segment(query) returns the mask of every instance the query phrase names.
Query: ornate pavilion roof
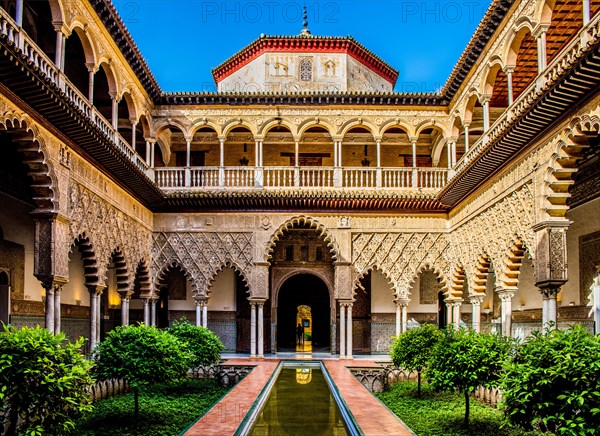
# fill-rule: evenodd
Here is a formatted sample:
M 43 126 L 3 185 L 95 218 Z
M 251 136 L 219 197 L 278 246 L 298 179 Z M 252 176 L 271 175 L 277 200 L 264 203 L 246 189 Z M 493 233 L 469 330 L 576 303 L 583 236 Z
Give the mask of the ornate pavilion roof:
M 264 53 L 269 52 L 313 52 L 346 53 L 354 58 L 388 81 L 394 86 L 400 73 L 364 46 L 358 42 L 351 36 L 344 37 L 318 36 L 307 34 L 301 34 L 294 36 L 275 36 L 263 35 L 239 51 L 212 70 L 215 81 L 217 83 Z

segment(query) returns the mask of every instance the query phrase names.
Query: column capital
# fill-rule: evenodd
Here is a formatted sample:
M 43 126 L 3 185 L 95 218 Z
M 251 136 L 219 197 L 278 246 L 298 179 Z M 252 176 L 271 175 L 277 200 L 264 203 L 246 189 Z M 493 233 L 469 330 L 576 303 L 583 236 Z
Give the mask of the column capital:
M 146 142 L 150 143 L 152 145 L 156 143 L 157 141 L 157 139 L 155 138 L 151 138 L 152 137 L 148 138 L 144 138 Z
M 503 67 L 502 70 L 505 74 L 511 74 L 515 71 L 516 67 L 516 66 L 511 65 L 507 65 Z
M 476 306 L 480 306 L 481 305 L 483 301 L 485 296 L 484 294 L 480 295 L 476 295 L 470 295 L 469 298 L 471 304 Z
M 88 70 L 88 72 L 93 73 L 95 74 L 98 70 L 100 68 L 96 66 L 95 63 L 91 62 L 87 62 L 86 64 L 85 62 L 86 67 Z
M 395 299 L 395 301 L 396 305 L 400 307 L 407 307 L 411 300 L 407 298 L 403 297 L 399 297 Z
M 463 122 L 462 125 L 465 128 L 469 128 L 471 124 L 471 122 Z
M 516 288 L 501 287 L 497 287 L 496 290 L 497 294 L 498 294 L 501 301 L 510 301 L 515 294 L 517 290 Z
M 490 102 L 491 100 L 492 95 L 485 94 L 480 97 L 479 98 L 479 103 L 483 105 Z
M 551 298 L 555 299 L 560 291 L 561 291 L 561 286 L 554 286 L 552 287 L 547 287 L 539 288 L 539 289 L 541 293 L 544 298 Z
M 64 277 L 56 276 L 36 276 L 41 283 L 46 292 L 51 291 L 53 292 L 60 289 L 63 286 L 68 283 L 68 278 Z
M 103 285 L 97 284 L 85 284 L 86 287 L 90 293 L 90 294 L 97 295 L 102 295 L 102 294 L 107 287 Z
M 531 34 L 536 39 L 540 37 L 547 32 L 550 26 L 550 24 L 546 23 L 539 23 L 533 30 Z

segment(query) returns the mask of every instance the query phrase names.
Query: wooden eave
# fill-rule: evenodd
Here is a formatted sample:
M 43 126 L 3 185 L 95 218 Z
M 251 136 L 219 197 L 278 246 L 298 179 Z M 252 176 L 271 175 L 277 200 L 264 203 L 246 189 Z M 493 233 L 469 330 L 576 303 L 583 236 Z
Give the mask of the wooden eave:
M 600 40 L 589 46 L 586 54 L 581 56 L 572 66 L 559 77 L 539 91 L 528 110 L 508 123 L 502 132 L 496 135 L 484 149 L 458 174 L 441 190 L 438 199 L 446 206 L 453 207 L 501 169 L 506 166 L 525 148 L 535 142 L 536 138 L 543 134 L 549 126 L 562 118 L 569 112 L 570 108 L 577 107 L 593 96 L 600 85 Z

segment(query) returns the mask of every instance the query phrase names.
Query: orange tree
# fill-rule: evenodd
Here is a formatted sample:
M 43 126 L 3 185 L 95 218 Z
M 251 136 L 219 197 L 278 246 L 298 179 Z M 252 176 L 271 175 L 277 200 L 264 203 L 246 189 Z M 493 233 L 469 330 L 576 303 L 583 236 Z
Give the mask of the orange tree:
M 477 333 L 471 330 L 462 329 L 457 331 L 451 330 L 445 330 L 440 340 L 432 350 L 429 363 L 425 373 L 427 379 L 434 389 L 440 390 L 453 391 L 457 390 L 465 396 L 465 415 L 464 419 L 465 427 L 469 427 L 469 394 L 480 386 L 491 388 L 498 386 L 504 365 L 511 349 L 512 341 L 507 338 L 494 334 Z

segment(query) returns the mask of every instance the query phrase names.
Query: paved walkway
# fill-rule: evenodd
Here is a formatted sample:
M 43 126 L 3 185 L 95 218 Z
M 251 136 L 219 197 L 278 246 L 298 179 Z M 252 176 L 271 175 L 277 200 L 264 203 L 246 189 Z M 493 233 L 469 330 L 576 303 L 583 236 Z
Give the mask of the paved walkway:
M 184 436 L 218 436 L 233 435 L 259 394 L 278 364 L 279 360 L 252 359 L 248 358 L 244 359 L 227 359 L 226 365 L 232 365 L 257 366 L 223 398 L 186 432 Z
M 186 432 L 184 436 L 218 436 L 233 435 L 278 364 L 280 359 L 261 359 L 236 358 L 225 361 L 229 365 L 257 366 L 218 403 Z M 362 360 L 338 360 L 330 359 L 323 361 L 338 388 L 339 392 L 354 416 L 358 425 L 366 436 L 390 435 L 397 436 L 409 436 L 413 434 L 395 415 L 384 406 L 353 376 L 347 367 L 361 367 L 378 366 L 374 361 Z

